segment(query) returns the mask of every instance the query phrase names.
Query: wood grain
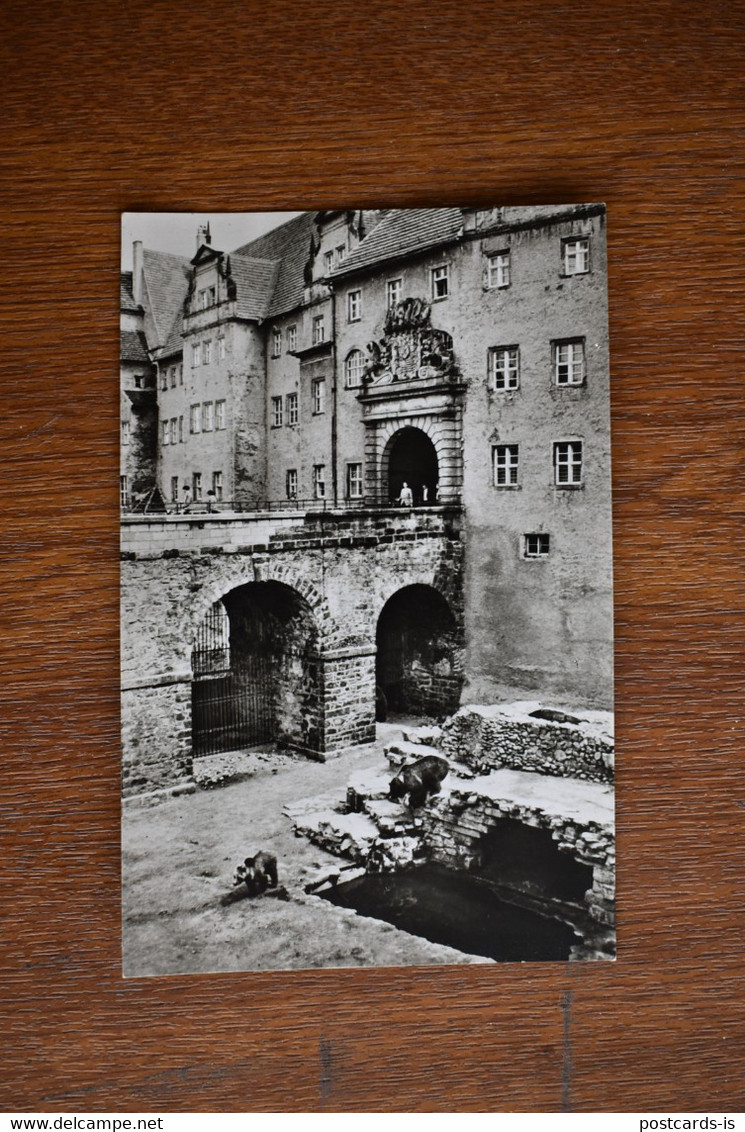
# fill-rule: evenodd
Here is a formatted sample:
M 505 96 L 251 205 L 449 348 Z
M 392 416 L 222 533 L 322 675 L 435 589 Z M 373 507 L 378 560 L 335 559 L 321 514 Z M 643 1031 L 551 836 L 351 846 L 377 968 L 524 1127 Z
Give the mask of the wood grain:
M 744 3 L 664 0 L 426 2 L 300 5 L 283 0 L 205 5 L 6 0 L 0 49 L 2 230 L 2 555 L 3 1069 L 0 1102 L 7 1110 L 83 1111 L 736 1110 L 744 1108 L 743 901 L 743 520 L 744 488 L 743 257 Z M 119 971 L 117 432 L 119 211 L 126 209 L 222 210 L 598 201 L 608 205 L 613 406 L 619 767 L 620 955 L 617 964 L 539 965 L 122 980 Z

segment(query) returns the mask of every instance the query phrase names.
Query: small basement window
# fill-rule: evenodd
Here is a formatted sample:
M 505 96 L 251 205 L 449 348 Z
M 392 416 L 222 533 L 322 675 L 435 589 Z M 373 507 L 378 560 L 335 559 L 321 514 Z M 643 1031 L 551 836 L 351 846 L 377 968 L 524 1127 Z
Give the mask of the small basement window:
M 548 556 L 550 547 L 550 536 L 546 533 L 531 533 L 523 535 L 524 543 L 524 557 L 534 559 Z

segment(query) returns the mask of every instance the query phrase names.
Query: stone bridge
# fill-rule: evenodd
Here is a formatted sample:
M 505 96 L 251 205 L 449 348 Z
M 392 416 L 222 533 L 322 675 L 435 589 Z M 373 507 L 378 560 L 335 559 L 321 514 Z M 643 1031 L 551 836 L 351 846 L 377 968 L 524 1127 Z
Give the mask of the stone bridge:
M 318 758 L 374 738 L 375 717 L 388 709 L 441 715 L 457 709 L 463 679 L 462 520 L 460 507 L 449 505 L 407 510 L 389 508 L 349 511 L 168 515 L 124 518 L 122 529 L 122 722 L 124 793 L 176 788 L 190 781 L 193 757 L 203 751 L 237 748 L 275 739 Z

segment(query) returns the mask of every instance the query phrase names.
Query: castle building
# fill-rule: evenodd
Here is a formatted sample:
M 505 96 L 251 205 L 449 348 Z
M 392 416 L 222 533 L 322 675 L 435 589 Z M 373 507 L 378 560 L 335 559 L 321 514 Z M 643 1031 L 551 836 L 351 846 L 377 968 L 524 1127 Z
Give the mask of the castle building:
M 296 704 L 287 740 L 320 753 L 370 734 L 377 692 L 393 709 L 452 710 L 458 703 L 538 696 L 576 705 L 610 707 L 612 698 L 612 609 L 609 389 L 604 206 L 330 211 L 303 214 L 228 253 L 213 248 L 208 229 L 200 228 L 193 259 L 135 248 L 132 278 L 122 281 L 122 502 L 126 561 L 153 559 L 156 553 L 200 554 L 210 531 L 222 548 L 242 546 L 250 561 L 243 587 L 265 578 L 262 554 L 293 561 L 318 599 L 302 650 L 307 663 L 297 687 L 284 675 L 284 702 Z M 356 732 L 327 728 L 333 680 L 315 669 L 334 653 L 317 622 L 322 603 L 325 617 L 355 628 L 342 643 L 366 657 L 352 685 Z M 233 665 L 247 612 L 216 582 L 197 625 L 206 653 L 221 653 L 223 666 L 204 670 L 214 679 Z M 407 570 L 400 553 L 414 564 L 440 538 L 438 556 L 400 599 L 363 577 Z M 180 680 L 199 684 L 199 649 L 192 617 L 191 662 L 153 662 L 158 680 L 178 670 Z M 304 618 L 308 596 L 298 582 L 299 605 L 273 609 L 278 624 Z M 327 561 L 333 525 L 336 583 Z M 136 666 L 138 629 L 130 629 Z

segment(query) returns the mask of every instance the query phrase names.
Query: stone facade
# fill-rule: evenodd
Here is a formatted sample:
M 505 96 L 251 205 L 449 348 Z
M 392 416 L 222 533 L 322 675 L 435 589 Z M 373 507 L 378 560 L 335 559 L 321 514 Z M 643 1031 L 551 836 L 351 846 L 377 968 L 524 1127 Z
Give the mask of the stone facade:
M 139 509 L 162 500 L 168 513 L 123 521 L 123 685 L 134 717 L 145 716 L 146 691 L 193 679 L 195 636 L 211 607 L 239 587 L 270 582 L 285 587 L 287 624 L 307 602 L 315 642 L 294 653 L 286 637 L 287 702 L 304 702 L 286 728 L 272 706 L 282 738 L 318 755 L 370 736 L 377 701 L 439 716 L 465 702 L 492 703 L 539 691 L 559 706 L 611 707 L 612 637 L 609 416 L 604 208 L 595 206 L 305 213 L 229 254 L 215 249 L 201 228 L 192 260 L 135 248 L 129 310 L 145 340 L 150 386 L 122 397 L 122 428 L 129 438 L 126 508 L 136 481 Z M 607 773 L 591 738 L 544 728 L 534 758 L 559 775 L 563 763 L 585 777 Z M 167 743 L 175 781 L 186 766 L 175 728 Z M 396 602 L 407 586 L 410 607 L 425 610 L 408 619 Z M 141 422 L 136 437 L 131 421 L 136 398 Z M 123 366 L 124 386 L 142 376 Z M 288 695 L 295 675 L 307 692 Z M 499 743 L 510 746 L 506 724 Z

